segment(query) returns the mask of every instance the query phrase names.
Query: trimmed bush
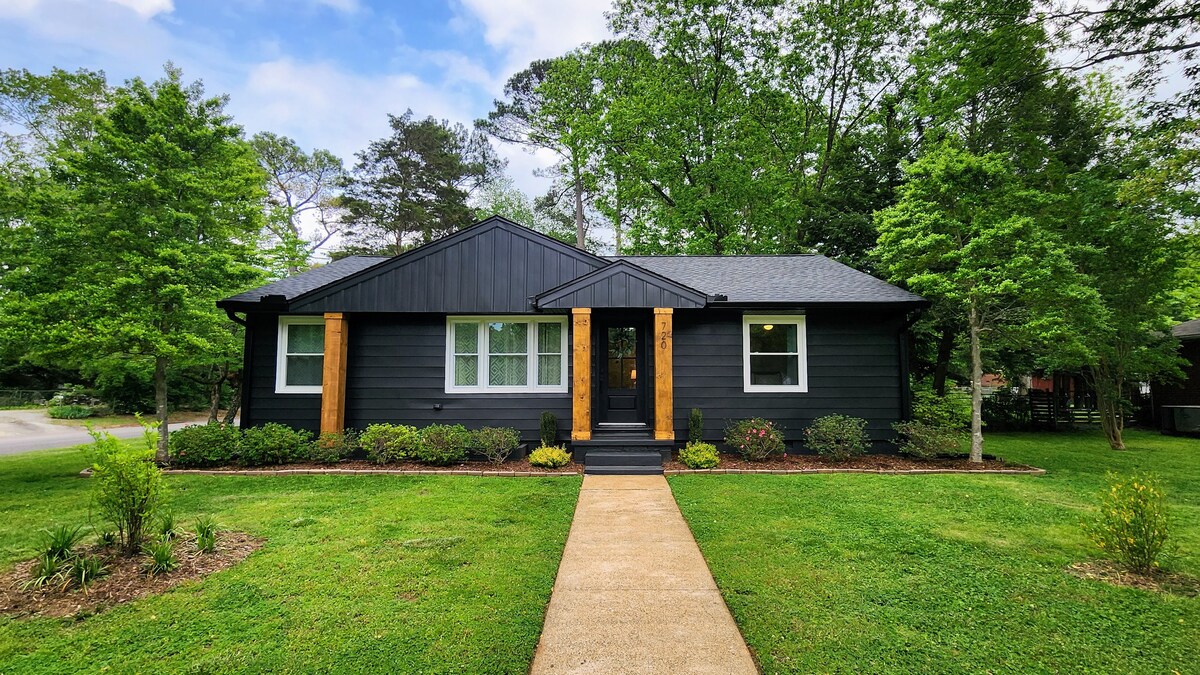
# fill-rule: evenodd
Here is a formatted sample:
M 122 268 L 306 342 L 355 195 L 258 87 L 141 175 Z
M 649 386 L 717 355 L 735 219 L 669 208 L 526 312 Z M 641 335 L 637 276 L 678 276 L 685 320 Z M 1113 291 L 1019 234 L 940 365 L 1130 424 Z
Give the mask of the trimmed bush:
M 415 427 L 403 425 L 383 424 L 371 424 L 359 436 L 359 447 L 366 451 L 369 460 L 378 464 L 398 462 L 415 457 L 420 441 L 420 433 Z
M 359 435 L 354 429 L 347 429 L 340 433 L 324 433 L 319 436 L 316 443 L 311 447 L 309 460 L 323 464 L 335 464 L 345 460 L 359 448 Z
M 725 441 L 746 459 L 752 461 L 765 461 L 774 455 L 783 453 L 785 449 L 782 433 L 772 422 L 762 418 L 752 418 L 733 422 L 726 430 Z
M 259 427 L 252 427 L 243 432 L 238 454 L 238 462 L 244 466 L 258 466 L 277 465 L 305 459 L 312 455 L 313 435 L 305 430 L 299 430 L 277 423 L 269 423 Z
M 499 465 L 503 463 L 520 444 L 520 434 L 516 429 L 508 428 L 486 427 L 472 432 L 471 447 L 486 457 L 489 462 Z
M 543 446 L 553 446 L 557 440 L 558 430 L 558 422 L 557 417 L 551 412 L 545 411 L 541 413 L 540 424 L 540 439 Z
M 463 425 L 447 425 L 435 424 L 422 429 L 420 433 L 420 439 L 416 453 L 416 459 L 426 464 L 437 466 L 446 466 L 465 460 L 472 441 L 472 434 Z
M 865 419 L 837 414 L 817 418 L 805 431 L 806 445 L 821 455 L 841 462 L 863 454 L 870 448 L 870 440 L 865 430 L 867 424 Z
M 529 456 L 529 463 L 535 467 L 554 469 L 563 467 L 569 465 L 572 460 L 570 454 L 565 449 L 555 446 L 541 446 L 533 451 Z
M 703 443 L 703 414 L 701 409 L 697 408 L 692 408 L 689 413 L 688 426 L 688 444 Z
M 915 421 L 894 423 L 892 427 L 899 436 L 895 441 L 901 453 L 915 458 L 928 459 L 959 453 L 963 439 L 963 433 L 956 429 L 933 426 Z
M 1165 547 L 1168 538 L 1169 524 L 1164 494 L 1157 478 L 1147 474 L 1124 476 L 1109 473 L 1107 490 L 1101 495 L 1100 512 L 1093 522 L 1085 523 L 1085 530 L 1094 543 L 1109 557 L 1131 570 L 1146 573 L 1158 566 L 1158 559 Z
M 697 442 L 689 444 L 679 452 L 679 461 L 691 469 L 708 469 L 718 467 L 720 460 L 719 455 L 715 446 L 707 443 Z
M 54 419 L 84 419 L 93 416 L 93 408 L 89 406 L 72 404 L 66 405 L 50 406 L 47 410 L 48 416 Z
M 939 396 L 927 381 L 917 381 L 913 387 L 913 419 L 931 426 L 958 429 L 965 429 L 970 426 L 971 412 L 970 396 L 959 390 L 950 388 L 944 396 Z
M 109 434 L 102 432 L 91 432 L 94 442 L 90 447 L 93 471 L 91 480 L 95 503 L 100 513 L 116 527 L 123 552 L 127 555 L 137 554 L 144 542 L 146 526 L 154 521 L 158 509 L 165 497 L 165 487 L 161 470 L 153 463 L 158 434 L 148 433 L 143 446 L 128 446 Z
M 185 468 L 202 468 L 227 465 L 232 464 L 236 458 L 242 434 L 236 427 L 223 425 L 219 423 L 209 423 L 204 425 L 194 425 L 182 427 L 170 433 L 169 444 L 172 465 Z

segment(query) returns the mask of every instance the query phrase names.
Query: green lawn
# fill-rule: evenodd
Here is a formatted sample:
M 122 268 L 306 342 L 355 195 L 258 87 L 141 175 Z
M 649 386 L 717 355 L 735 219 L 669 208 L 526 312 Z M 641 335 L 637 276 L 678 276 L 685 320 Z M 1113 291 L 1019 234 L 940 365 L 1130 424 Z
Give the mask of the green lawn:
M 1129 433 L 1127 453 L 1109 451 L 1099 433 L 1057 434 L 988 434 L 988 452 L 1049 469 L 1047 476 L 693 475 L 673 477 L 670 484 L 741 630 L 766 672 L 1196 672 L 1200 667 L 1200 600 L 1115 587 L 1064 573 L 1068 564 L 1094 557 L 1094 549 L 1081 533 L 1078 522 L 1088 516 L 1108 471 L 1152 470 L 1164 478 L 1178 550 L 1171 569 L 1200 576 L 1200 440 L 1171 438 L 1152 433 Z
M 223 526 L 266 537 L 266 546 L 242 564 L 203 580 L 78 621 L 0 619 L 0 673 L 147 672 L 525 672 L 533 655 L 580 486 L 578 478 L 500 478 L 375 476 L 217 477 L 187 476 L 170 478 L 172 508 L 186 526 L 194 514 L 212 512 Z M 31 557 L 37 529 L 55 523 L 79 523 L 87 520 L 89 481 L 76 475 L 85 463 L 79 450 L 58 450 L 0 458 L 0 566 Z

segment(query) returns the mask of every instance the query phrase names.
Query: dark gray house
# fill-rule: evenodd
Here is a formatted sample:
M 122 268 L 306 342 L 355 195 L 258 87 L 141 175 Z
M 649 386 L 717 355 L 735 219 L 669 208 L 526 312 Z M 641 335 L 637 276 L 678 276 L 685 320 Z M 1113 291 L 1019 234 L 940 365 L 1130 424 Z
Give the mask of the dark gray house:
M 598 257 L 504 219 L 494 217 L 396 257 L 350 257 L 221 301 L 219 305 L 246 327 L 242 425 L 278 422 L 315 431 L 338 431 L 384 421 L 420 425 L 438 422 L 517 427 L 528 441 L 537 439 L 540 414 L 549 410 L 560 419 L 560 434 L 589 465 L 653 463 L 685 436 L 691 408 L 703 410 L 706 439 L 719 441 L 729 420 L 761 415 L 778 423 L 791 443 L 815 417 L 836 412 L 865 418 L 876 441 L 890 438 L 890 424 L 908 415 L 906 329 L 923 299 L 820 255 Z

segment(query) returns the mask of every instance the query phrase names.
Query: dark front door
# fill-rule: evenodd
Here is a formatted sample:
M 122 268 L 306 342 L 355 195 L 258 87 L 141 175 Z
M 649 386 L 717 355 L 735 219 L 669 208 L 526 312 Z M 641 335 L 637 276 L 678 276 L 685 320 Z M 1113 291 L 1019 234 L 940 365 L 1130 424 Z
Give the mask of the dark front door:
M 597 422 L 602 423 L 645 423 L 645 382 L 648 374 L 645 368 L 644 349 L 645 328 L 640 325 L 605 324 L 599 327 L 599 400 Z

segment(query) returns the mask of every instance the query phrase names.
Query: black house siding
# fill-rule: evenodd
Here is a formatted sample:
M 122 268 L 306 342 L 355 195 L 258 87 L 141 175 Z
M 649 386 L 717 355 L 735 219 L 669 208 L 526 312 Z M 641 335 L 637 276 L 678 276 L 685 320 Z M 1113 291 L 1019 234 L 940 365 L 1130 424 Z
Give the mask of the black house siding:
M 246 343 L 249 347 L 245 367 L 248 376 L 244 382 L 243 402 L 240 418 L 242 427 L 258 426 L 270 422 L 276 422 L 300 429 L 306 429 L 315 433 L 319 432 L 321 394 L 275 394 L 276 359 L 278 350 L 278 315 L 253 313 L 247 316 L 247 336 Z
M 559 439 L 569 438 L 571 419 L 571 399 L 569 393 L 543 394 L 447 394 L 445 390 L 446 315 L 413 314 L 409 315 L 358 315 L 351 318 L 349 329 L 349 357 L 347 379 L 346 426 L 360 429 L 377 422 L 400 423 L 421 426 L 436 423 L 460 423 L 473 429 L 489 425 L 517 428 L 525 441 L 537 441 L 541 416 L 542 411 L 551 411 L 559 418 Z
M 897 314 L 810 310 L 806 319 L 808 378 L 807 393 L 748 393 L 743 391 L 742 312 L 703 310 L 676 312 L 673 324 L 674 344 L 674 392 L 676 439 L 687 440 L 687 419 L 691 408 L 701 408 L 705 418 L 705 440 L 720 441 L 729 420 L 761 416 L 781 424 L 787 441 L 801 441 L 804 428 L 818 417 L 837 412 L 866 419 L 872 440 L 887 441 L 894 437 L 890 425 L 902 417 L 901 371 L 899 331 L 904 317 Z

